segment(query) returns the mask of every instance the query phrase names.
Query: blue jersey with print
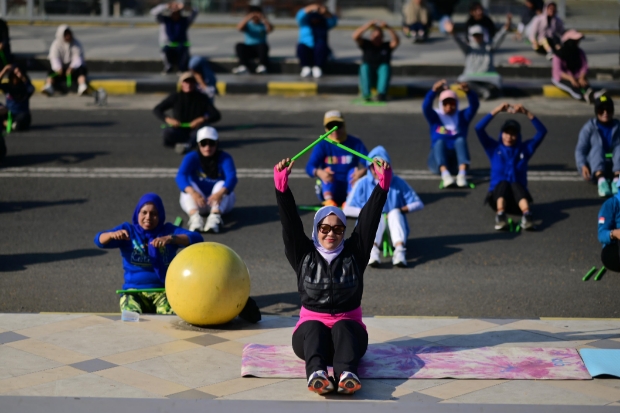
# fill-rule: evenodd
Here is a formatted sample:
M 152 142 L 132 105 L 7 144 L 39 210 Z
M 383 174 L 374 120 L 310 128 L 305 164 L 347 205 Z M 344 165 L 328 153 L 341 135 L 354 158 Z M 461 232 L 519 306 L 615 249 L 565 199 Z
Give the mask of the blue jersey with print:
M 306 168 L 306 172 L 310 177 L 314 176 L 314 170 L 318 168 L 323 169 L 329 167 L 334 173 L 334 179 L 338 181 L 345 182 L 351 169 L 359 165 L 365 167 L 365 162 L 356 156 L 345 150 L 323 140 L 314 147 Z M 360 139 L 351 135 L 347 135 L 347 140 L 341 144 L 364 155 L 368 155 L 368 150 Z

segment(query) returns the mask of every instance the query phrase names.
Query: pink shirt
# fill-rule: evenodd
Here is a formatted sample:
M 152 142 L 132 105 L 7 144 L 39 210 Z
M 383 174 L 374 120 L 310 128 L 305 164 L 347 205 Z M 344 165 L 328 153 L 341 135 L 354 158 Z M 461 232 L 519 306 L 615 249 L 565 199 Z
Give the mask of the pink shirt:
M 579 52 L 580 52 L 579 56 L 582 63 L 580 70 L 574 73 L 570 72 L 563 61 L 558 56 L 554 55 L 552 59 L 552 77 L 555 81 L 559 82 L 561 79 L 561 73 L 568 73 L 572 74 L 575 79 L 579 78 L 582 74 L 587 74 L 588 70 L 588 64 L 586 56 L 584 52 L 580 48 Z
M 362 320 L 362 310 L 361 306 L 353 310 L 343 313 L 335 314 L 312 312 L 314 311 L 309 310 L 302 306 L 301 308 L 299 320 L 296 325 L 294 331 L 303 323 L 307 321 L 319 321 L 329 328 L 332 328 L 335 323 L 342 320 L 351 320 L 358 322 L 366 331 L 366 327 Z

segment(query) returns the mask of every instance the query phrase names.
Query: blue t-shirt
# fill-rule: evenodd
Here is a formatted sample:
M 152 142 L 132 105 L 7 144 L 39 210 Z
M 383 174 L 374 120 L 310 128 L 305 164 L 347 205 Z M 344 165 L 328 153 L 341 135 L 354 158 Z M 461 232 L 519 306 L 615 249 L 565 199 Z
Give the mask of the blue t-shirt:
M 602 123 L 597 120 L 596 122 L 599 133 L 601 135 L 603 143 L 603 148 L 606 154 L 607 153 L 611 152 L 613 135 L 613 127 L 614 125 L 612 121 L 608 126 Z
M 100 248 L 108 249 L 117 248 L 120 250 L 123 262 L 124 277 L 124 281 L 123 289 L 163 288 L 164 285 L 155 272 L 148 255 L 148 246 L 144 245 L 145 241 L 141 239 L 134 230 L 134 226 L 126 222 L 114 228 L 98 233 L 95 237 L 94 242 Z M 188 235 L 191 244 L 204 241 L 202 236 L 196 232 L 192 232 L 176 226 L 170 223 L 166 223 L 161 236 L 172 235 Z M 102 233 L 123 230 L 129 232 L 130 240 L 126 241 L 111 240 L 105 245 L 99 242 L 99 238 Z M 174 258 L 180 246 L 175 244 L 169 244 L 160 250 L 161 252 L 164 264 L 168 266 Z
M 245 39 L 244 42 L 247 45 L 255 45 L 262 44 L 266 43 L 267 29 L 263 22 L 256 23 L 250 20 L 247 23 L 244 28 Z
M 228 153 L 221 151 L 218 157 L 218 175 L 215 179 L 207 177 L 201 166 L 200 157 L 197 151 L 193 151 L 186 155 L 182 162 L 177 174 L 176 181 L 179 189 L 183 192 L 186 187 L 196 185 L 203 195 L 209 197 L 216 182 L 224 180 L 224 186 L 228 191 L 228 193 L 232 193 L 237 183 L 236 170 L 233 159 Z
M 188 65 L 190 70 L 197 72 L 201 75 L 205 83 L 209 86 L 216 86 L 217 81 L 215 75 L 210 66 L 208 62 L 204 57 L 198 56 L 193 56 L 190 60 Z
M 364 161 L 349 152 L 323 140 L 315 146 L 306 167 L 306 172 L 312 178 L 314 170 L 318 168 L 324 169 L 328 167 L 334 172 L 334 180 L 347 183 L 349 171 Z M 341 144 L 367 156 L 368 151 L 362 141 L 356 137 L 348 135 L 346 141 Z

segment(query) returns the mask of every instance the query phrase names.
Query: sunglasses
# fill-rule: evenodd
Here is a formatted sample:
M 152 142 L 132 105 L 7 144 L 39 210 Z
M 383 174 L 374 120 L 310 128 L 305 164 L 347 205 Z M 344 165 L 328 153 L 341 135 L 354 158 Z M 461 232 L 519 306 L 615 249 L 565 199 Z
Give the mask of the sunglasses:
M 613 110 L 609 108 L 604 107 L 597 110 L 598 115 L 599 114 L 603 114 L 605 112 L 612 114 L 613 114 Z
M 340 122 L 330 122 L 326 125 L 325 126 L 327 130 L 329 130 L 333 129 L 336 125 L 338 128 L 338 129 L 342 129 L 344 125 L 344 123 Z
M 328 224 L 321 224 L 319 225 L 318 226 L 318 230 L 323 234 L 328 234 L 332 231 L 337 235 L 341 235 L 345 232 L 346 228 L 346 226 L 342 225 L 336 225 L 332 226 Z
M 201 147 L 212 146 L 214 146 L 218 143 L 214 140 L 208 139 L 204 139 L 199 142 L 199 143 Z

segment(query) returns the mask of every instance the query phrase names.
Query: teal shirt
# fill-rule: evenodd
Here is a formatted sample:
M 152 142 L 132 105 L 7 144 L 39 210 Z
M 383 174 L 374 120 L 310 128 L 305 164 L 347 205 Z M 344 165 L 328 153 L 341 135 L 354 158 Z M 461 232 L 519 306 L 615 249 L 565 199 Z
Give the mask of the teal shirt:
M 262 44 L 266 43 L 267 29 L 263 22 L 256 23 L 250 20 L 246 25 L 244 29 L 245 38 L 244 43 L 247 45 L 255 45 Z

